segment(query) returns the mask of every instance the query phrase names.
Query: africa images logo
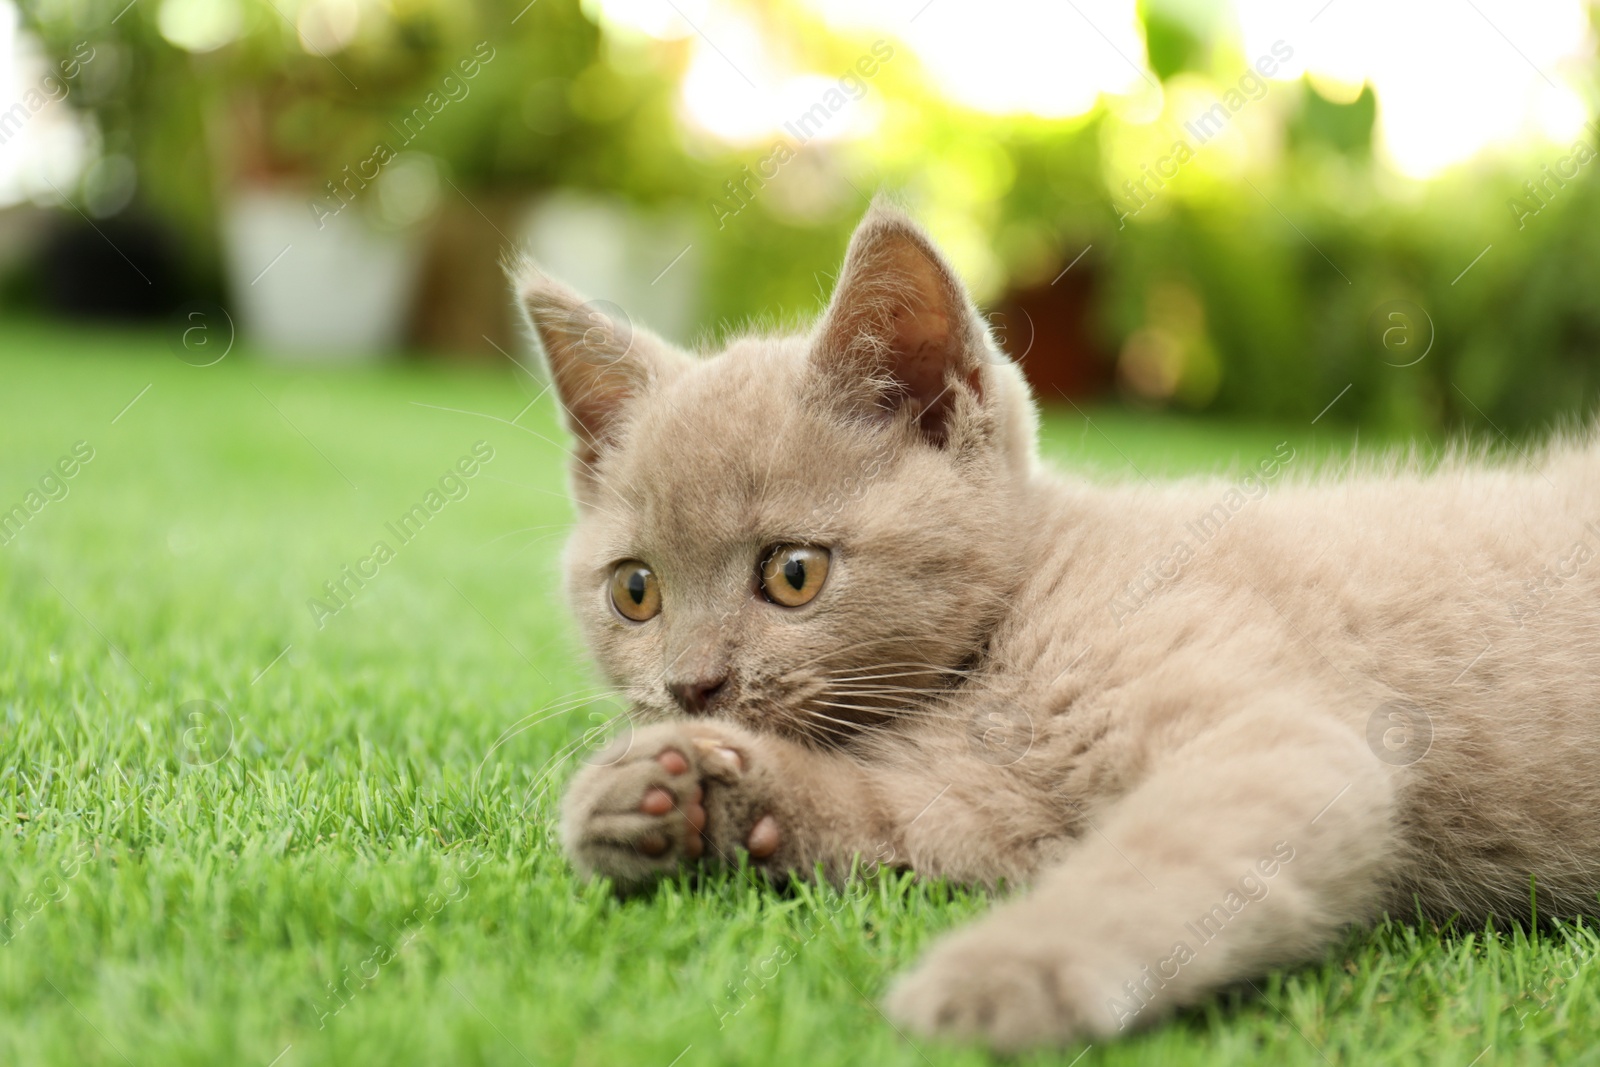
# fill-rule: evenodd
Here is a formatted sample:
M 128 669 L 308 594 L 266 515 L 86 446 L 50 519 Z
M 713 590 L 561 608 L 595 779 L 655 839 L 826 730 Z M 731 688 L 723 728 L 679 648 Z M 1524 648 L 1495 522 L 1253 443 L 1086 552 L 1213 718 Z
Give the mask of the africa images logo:
M 307 600 L 307 607 L 318 629 L 324 628 L 328 620 L 341 612 L 352 603 L 359 592 L 380 573 L 382 567 L 397 558 L 397 548 L 411 543 L 428 523 L 450 503 L 466 499 L 470 492 L 470 482 L 495 456 L 495 449 L 486 441 L 480 440 L 473 445 L 470 454 L 462 456 L 452 468 L 447 470 L 425 494 L 396 520 L 386 522 L 385 527 L 395 540 L 394 547 L 385 539 L 375 540 L 368 554 L 352 564 L 345 564 L 334 578 L 324 582 L 321 587 L 326 599 L 312 597 Z

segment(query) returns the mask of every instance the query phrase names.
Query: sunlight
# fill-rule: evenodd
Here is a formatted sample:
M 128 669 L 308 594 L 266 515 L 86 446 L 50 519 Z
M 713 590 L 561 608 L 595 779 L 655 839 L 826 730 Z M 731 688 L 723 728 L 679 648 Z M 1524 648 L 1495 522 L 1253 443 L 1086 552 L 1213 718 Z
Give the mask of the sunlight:
M 175 46 L 191 52 L 202 53 L 213 51 L 235 40 L 243 30 L 243 13 L 237 0 L 166 0 L 159 9 L 158 28 L 163 37 Z
M 77 84 L 43 56 L 35 40 L 20 31 L 17 9 L 7 0 L 0 0 L 0 206 L 35 197 L 54 202 L 57 197 L 50 184 L 64 190 L 72 188 L 90 156 L 92 127 L 64 102 Z M 82 64 L 67 68 L 78 72 Z
M 1265 55 L 1276 40 L 1289 43 L 1295 57 L 1276 74 L 1278 81 L 1307 77 L 1327 98 L 1348 103 L 1369 83 L 1378 97 L 1377 148 L 1381 159 L 1406 176 L 1425 179 L 1490 149 L 1523 146 L 1531 140 L 1571 141 L 1592 115 L 1574 83 L 1593 46 L 1583 0 L 1546 0 L 1535 5 L 1508 0 L 1431 0 L 1399 5 L 1382 0 L 1236 0 L 1235 12 L 1244 55 Z M 1061 119 L 1085 115 L 1101 104 L 1127 118 L 1160 110 L 1160 89 L 1153 88 L 1134 0 L 1089 4 L 1043 4 L 1030 0 L 996 0 L 981 10 L 944 0 L 804 0 L 830 28 L 859 37 L 875 33 L 911 54 L 945 98 L 983 113 Z M 802 111 L 829 73 L 797 70 L 784 61 L 781 42 L 766 41 L 757 22 L 734 5 L 705 0 L 673 7 L 636 0 L 589 0 L 588 6 L 610 29 L 659 39 L 690 38 L 691 60 L 680 91 L 681 112 L 692 127 L 724 141 L 747 143 L 779 135 L 797 105 Z M 826 138 L 865 136 L 876 126 L 870 106 L 825 130 Z
M 1278 72 L 1279 79 L 1294 79 L 1309 71 L 1318 87 L 1357 87 L 1370 82 L 1377 97 L 1379 153 L 1402 174 L 1425 179 L 1494 147 L 1526 145 L 1532 134 L 1562 143 L 1577 137 L 1589 112 L 1569 80 L 1586 66 L 1593 49 L 1583 0 L 1541 0 L 1536 4 L 1509 0 L 1427 0 L 1399 5 L 1388 0 L 1312 0 L 1288 6 L 1279 0 L 1237 0 L 1245 51 L 1253 56 L 1280 38 L 1293 44 L 1295 58 Z
M 1134 0 L 1114 0 L 1083 5 L 1038 3 L 1034 0 L 994 0 L 982 6 L 934 0 L 809 0 L 810 5 L 835 27 L 864 29 L 894 35 L 909 46 L 944 94 L 954 102 L 991 114 L 1029 114 L 1045 118 L 1069 118 L 1091 111 L 1103 95 L 1132 92 L 1147 76 L 1145 51 Z
M 779 57 L 772 53 L 754 23 L 731 10 L 723 9 L 711 13 L 700 25 L 705 35 L 694 38 L 691 61 L 680 86 L 681 109 L 691 125 L 728 142 L 750 142 L 773 136 L 783 121 L 779 101 L 780 87 L 789 71 Z
M 1067 118 L 1089 113 L 1106 94 L 1151 93 L 1134 0 L 1115 0 L 1084 10 L 1023 0 L 996 0 L 980 10 L 945 0 L 806 0 L 829 26 L 858 38 L 880 37 L 890 50 L 910 50 L 944 96 L 958 104 L 990 114 Z M 681 87 L 682 111 L 690 125 L 725 141 L 748 142 L 781 135 L 787 123 L 816 104 L 846 71 L 797 71 L 783 61 L 777 43 L 764 41 L 755 22 L 730 5 L 705 2 L 678 8 L 633 0 L 589 0 L 586 6 L 609 30 L 664 40 L 692 36 L 692 57 Z M 824 139 L 865 136 L 876 127 L 874 106 L 852 108 L 817 134 Z

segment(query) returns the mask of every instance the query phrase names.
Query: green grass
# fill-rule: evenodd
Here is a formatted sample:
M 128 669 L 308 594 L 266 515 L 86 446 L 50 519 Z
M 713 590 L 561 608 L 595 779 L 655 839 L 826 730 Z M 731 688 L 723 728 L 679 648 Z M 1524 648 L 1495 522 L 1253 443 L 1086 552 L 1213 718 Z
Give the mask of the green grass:
M 984 909 L 982 896 L 890 876 L 848 890 L 775 893 L 732 875 L 622 903 L 574 879 L 551 837 L 549 797 L 538 786 L 564 746 L 616 709 L 604 699 L 508 729 L 568 696 L 598 693 L 559 600 L 555 557 L 569 513 L 551 406 L 542 399 L 515 426 L 455 410 L 512 419 L 536 390 L 504 374 L 413 368 L 323 371 L 266 366 L 238 353 L 204 370 L 177 362 L 160 335 L 74 333 L 0 325 L 0 510 L 8 509 L 81 439 L 95 456 L 0 554 L 0 1064 L 548 1064 L 986 1063 L 983 1053 L 903 1040 L 872 1006 L 886 984 L 939 933 Z M 1580 1062 L 1600 1058 L 1600 1023 L 1589 933 L 1487 934 L 1392 926 L 1354 937 L 1321 964 L 1274 976 L 1142 1036 L 1088 1051 L 1078 1063 L 1237 1064 Z M 1351 434 L 1325 420 L 1316 427 L 1228 427 L 1126 414 L 1068 414 L 1048 421 L 1048 450 L 1063 463 L 1138 476 L 1250 464 L 1287 438 L 1308 458 L 1342 454 Z M 379 539 L 479 439 L 492 443 L 496 456 L 343 610 L 317 628 L 306 602 Z M 216 705 L 196 722 L 182 718 L 192 700 Z M 1070 1064 L 1080 1048 L 1024 1060 Z

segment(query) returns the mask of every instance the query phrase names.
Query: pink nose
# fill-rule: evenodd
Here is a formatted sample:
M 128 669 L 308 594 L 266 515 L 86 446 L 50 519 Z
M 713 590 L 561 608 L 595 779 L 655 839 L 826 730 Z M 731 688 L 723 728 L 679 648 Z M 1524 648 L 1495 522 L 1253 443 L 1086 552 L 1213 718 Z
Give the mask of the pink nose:
M 697 715 L 706 713 L 713 702 L 724 689 L 726 677 L 713 679 L 671 683 L 666 687 L 686 713 Z

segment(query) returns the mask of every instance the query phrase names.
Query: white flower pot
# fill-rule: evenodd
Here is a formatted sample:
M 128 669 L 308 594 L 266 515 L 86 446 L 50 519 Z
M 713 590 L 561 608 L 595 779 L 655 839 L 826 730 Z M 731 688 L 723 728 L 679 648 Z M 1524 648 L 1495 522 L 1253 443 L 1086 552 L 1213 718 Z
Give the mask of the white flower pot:
M 374 358 L 393 351 L 402 343 L 422 251 L 416 231 L 384 232 L 366 222 L 358 203 L 319 221 L 308 204 L 309 197 L 286 191 L 256 188 L 234 191 L 224 211 L 224 242 L 231 308 L 244 335 L 266 355 L 286 358 L 353 361 Z

